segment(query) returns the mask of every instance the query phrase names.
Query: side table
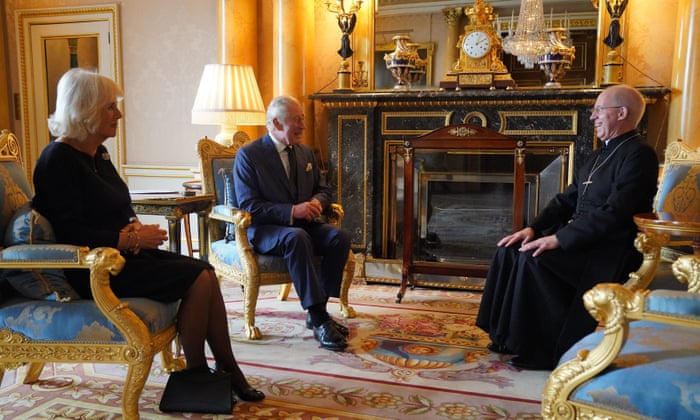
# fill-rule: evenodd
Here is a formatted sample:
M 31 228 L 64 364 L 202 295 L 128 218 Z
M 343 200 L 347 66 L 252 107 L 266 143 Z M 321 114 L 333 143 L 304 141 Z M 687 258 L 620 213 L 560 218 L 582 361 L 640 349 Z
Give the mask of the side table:
M 634 215 L 634 221 L 640 231 L 634 245 L 645 255 L 642 265 L 635 276 L 630 275 L 630 279 L 626 285 L 634 290 L 647 288 L 655 275 L 661 258 L 661 247 L 670 245 L 676 241 L 681 240 L 692 243 L 693 255 L 688 257 L 700 262 L 700 216 L 677 218 L 673 213 L 646 213 Z M 700 281 L 700 277 L 694 281 Z
M 178 194 L 132 194 L 132 207 L 137 214 L 150 215 L 162 215 L 168 220 L 169 240 L 169 251 L 181 254 L 181 237 L 180 220 L 192 213 L 196 213 L 198 218 L 198 234 L 200 246 L 200 258 L 206 261 L 208 257 L 208 215 L 214 203 L 214 194 L 201 194 L 189 196 Z

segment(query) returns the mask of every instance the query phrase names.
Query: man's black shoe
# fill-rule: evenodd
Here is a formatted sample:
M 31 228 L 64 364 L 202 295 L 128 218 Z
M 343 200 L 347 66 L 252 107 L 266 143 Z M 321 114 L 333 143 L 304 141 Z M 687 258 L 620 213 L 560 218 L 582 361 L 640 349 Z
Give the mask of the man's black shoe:
M 345 349 L 348 344 L 345 338 L 335 327 L 335 322 L 331 319 L 329 319 L 320 326 L 313 328 L 314 336 L 323 348 L 334 351 L 341 351 Z
M 335 325 L 336 329 L 345 337 L 347 338 L 349 335 L 349 329 L 345 326 L 339 323 L 333 319 L 331 317 L 331 322 L 332 320 Z M 313 325 L 312 323 L 310 314 L 307 313 L 306 322 L 306 328 L 311 330 L 313 329 Z
M 529 360 L 520 356 L 516 356 L 508 360 L 506 363 L 514 367 L 525 370 L 551 370 L 554 368 L 546 363 L 541 361 Z
M 505 346 L 496 344 L 492 342 L 487 345 L 487 349 L 492 352 L 501 354 L 505 354 L 510 355 L 515 353 L 513 352 Z

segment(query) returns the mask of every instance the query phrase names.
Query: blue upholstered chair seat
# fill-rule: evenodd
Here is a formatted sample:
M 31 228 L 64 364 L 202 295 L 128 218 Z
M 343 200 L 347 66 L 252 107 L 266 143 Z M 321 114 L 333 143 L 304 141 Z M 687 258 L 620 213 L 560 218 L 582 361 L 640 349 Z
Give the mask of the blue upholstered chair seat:
M 76 300 L 69 302 L 59 302 L 39 300 L 32 300 L 24 298 L 14 298 L 3 303 L 0 309 L 0 329 L 9 328 L 36 341 L 64 341 L 101 342 L 112 344 L 125 341 L 121 333 L 100 311 L 93 300 Z M 174 323 L 179 302 L 163 303 L 143 298 L 126 298 L 121 301 L 126 302 L 138 317 L 142 319 L 152 335 L 157 333 Z
M 212 243 L 210 251 L 217 256 L 220 261 L 229 266 L 235 267 L 238 270 L 242 270 L 241 260 L 235 242 L 227 241 L 225 238 Z M 287 268 L 286 263 L 283 257 L 274 256 L 259 254 L 255 254 L 255 258 L 257 259 L 260 271 L 267 273 L 273 272 L 278 273 L 287 273 Z
M 688 293 L 684 291 L 670 290 L 655 290 L 649 293 L 645 301 L 645 312 L 658 313 L 680 316 L 693 319 L 700 320 L 700 295 Z
M 647 321 L 632 321 L 630 325 L 629 337 L 620 354 L 609 368 L 577 388 L 569 400 L 585 402 L 636 417 L 663 419 L 700 419 L 700 336 L 697 329 Z M 565 361 L 575 358 L 578 350 L 594 348 L 601 341 L 603 332 L 600 331 L 589 335 L 573 346 L 560 360 Z

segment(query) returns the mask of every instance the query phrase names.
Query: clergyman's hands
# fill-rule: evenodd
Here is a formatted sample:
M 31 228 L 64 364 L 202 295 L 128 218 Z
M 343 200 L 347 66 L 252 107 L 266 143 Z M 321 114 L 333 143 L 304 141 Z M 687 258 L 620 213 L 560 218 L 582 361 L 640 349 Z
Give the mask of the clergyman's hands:
M 499 247 L 504 246 L 508 247 L 518 242 L 522 241 L 523 245 L 527 244 L 531 240 L 535 237 L 535 231 L 531 228 L 528 227 L 513 233 L 501 239 L 497 244 Z
M 299 203 L 293 206 L 293 217 L 296 219 L 304 219 L 309 222 L 312 221 L 321 215 L 323 208 L 319 200 L 314 198 L 309 201 L 305 202 Z
M 529 251 L 534 249 L 533 256 L 537 256 L 543 253 L 544 251 L 554 249 L 559 247 L 558 238 L 554 235 L 548 235 L 526 243 L 524 242 L 518 251 L 523 252 Z
M 514 233 L 503 238 L 498 242 L 497 246 L 510 246 L 518 242 L 522 241 L 519 251 L 522 252 L 526 252 L 534 249 L 533 256 L 537 256 L 543 253 L 544 251 L 558 248 L 559 246 L 558 238 L 554 235 L 550 235 L 533 240 L 535 233 L 533 229 L 528 227 Z

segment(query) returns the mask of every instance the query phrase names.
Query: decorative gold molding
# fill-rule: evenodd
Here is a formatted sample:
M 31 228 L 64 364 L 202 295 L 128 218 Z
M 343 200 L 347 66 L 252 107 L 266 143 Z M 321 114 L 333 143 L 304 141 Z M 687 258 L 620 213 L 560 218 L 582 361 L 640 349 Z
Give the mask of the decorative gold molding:
M 462 123 L 467 124 L 479 125 L 483 127 L 487 127 L 487 120 L 486 116 L 482 112 L 474 111 L 469 113 L 463 118 Z M 473 121 L 474 119 L 479 120 L 479 124 L 474 124 Z
M 578 134 L 578 118 L 579 112 L 576 110 L 569 110 L 567 111 L 499 111 L 499 115 L 501 120 L 501 133 L 507 135 L 547 135 L 551 136 L 560 135 L 569 135 L 574 136 Z M 570 117 L 571 127 L 569 130 L 532 129 L 508 129 L 509 117 Z

